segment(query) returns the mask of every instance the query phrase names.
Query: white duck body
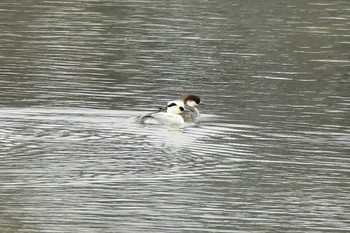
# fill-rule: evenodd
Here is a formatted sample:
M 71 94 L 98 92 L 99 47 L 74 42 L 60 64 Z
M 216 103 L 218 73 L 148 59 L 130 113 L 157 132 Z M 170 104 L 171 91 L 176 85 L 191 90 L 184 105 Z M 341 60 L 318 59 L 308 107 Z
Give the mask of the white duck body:
M 141 123 L 148 124 L 165 124 L 176 125 L 180 125 L 184 123 L 184 119 L 183 118 L 180 114 L 184 110 L 184 106 L 182 102 L 176 101 L 170 101 L 167 106 L 166 111 L 161 110 L 155 113 L 153 113 L 147 114 L 139 119 L 140 124 Z
M 151 124 L 153 123 L 157 124 L 161 123 L 162 124 L 180 125 L 184 123 L 184 120 L 182 116 L 180 115 L 170 114 L 167 112 L 160 112 L 152 114 L 152 117 Z M 147 123 L 151 123 L 149 122 L 144 122 Z

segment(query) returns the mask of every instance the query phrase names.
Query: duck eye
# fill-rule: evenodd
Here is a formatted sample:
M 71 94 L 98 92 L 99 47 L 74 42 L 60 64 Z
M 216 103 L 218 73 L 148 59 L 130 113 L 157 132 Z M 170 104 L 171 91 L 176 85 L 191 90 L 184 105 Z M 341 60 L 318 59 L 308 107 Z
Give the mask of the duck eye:
M 184 108 L 183 107 L 179 107 L 180 111 L 184 111 Z

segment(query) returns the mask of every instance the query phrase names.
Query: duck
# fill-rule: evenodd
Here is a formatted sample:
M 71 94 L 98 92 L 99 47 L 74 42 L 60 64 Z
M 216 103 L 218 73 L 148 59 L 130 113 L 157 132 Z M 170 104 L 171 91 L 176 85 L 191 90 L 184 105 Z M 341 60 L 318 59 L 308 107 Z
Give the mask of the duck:
M 163 124 L 176 125 L 180 125 L 184 123 L 184 120 L 181 114 L 185 109 L 183 102 L 181 101 L 173 100 L 175 101 L 169 101 L 167 104 L 166 108 L 163 108 L 153 113 L 149 113 L 138 118 L 137 121 L 138 122 L 142 124 Z
M 185 109 L 181 114 L 185 121 L 194 121 L 198 118 L 199 114 L 199 112 L 197 108 L 195 107 L 198 106 L 200 104 L 200 100 L 201 101 L 199 96 L 191 94 L 187 94 L 183 99 L 184 107 Z
M 186 94 L 183 99 L 169 101 L 168 104 L 174 102 L 184 106 L 184 111 L 180 114 L 183 118 L 185 122 L 195 122 L 197 119 L 199 115 L 199 112 L 197 108 L 196 107 L 200 102 L 201 101 L 199 96 L 191 94 Z M 164 108 L 160 108 L 158 112 L 165 112 L 167 111 L 167 107 L 162 107 Z

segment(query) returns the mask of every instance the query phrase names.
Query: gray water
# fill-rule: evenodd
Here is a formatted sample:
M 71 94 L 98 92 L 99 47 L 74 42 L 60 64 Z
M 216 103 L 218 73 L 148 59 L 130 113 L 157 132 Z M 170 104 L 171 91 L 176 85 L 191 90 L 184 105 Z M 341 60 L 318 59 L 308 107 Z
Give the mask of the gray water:
M 350 37 L 350 2 L 344 0 L 280 1 L 180 1 L 109 1 L 86 0 L 74 1 L 17 1 L 3 0 L 0 4 L 0 232 L 280 232 L 350 232 L 350 226 Z M 179 127 L 140 125 L 135 122 L 136 117 L 161 107 L 169 100 L 182 97 L 187 92 L 201 96 L 203 104 L 199 106 L 200 122 Z

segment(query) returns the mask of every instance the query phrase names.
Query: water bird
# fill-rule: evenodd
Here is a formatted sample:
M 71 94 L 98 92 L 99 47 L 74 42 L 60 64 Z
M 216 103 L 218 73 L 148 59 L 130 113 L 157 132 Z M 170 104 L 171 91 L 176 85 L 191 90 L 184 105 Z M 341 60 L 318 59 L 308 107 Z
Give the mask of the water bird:
M 198 106 L 200 102 L 200 97 L 196 95 L 188 94 L 183 99 L 185 109 L 181 114 L 185 121 L 195 121 L 199 115 L 199 110 L 195 107 Z
M 200 102 L 201 101 L 199 96 L 191 94 L 186 94 L 183 99 L 169 101 L 168 104 L 172 102 L 180 103 L 184 106 L 184 110 L 181 114 L 185 122 L 192 122 L 196 121 L 199 115 L 199 110 L 195 107 L 198 106 Z M 165 112 L 167 111 L 167 107 L 164 107 L 159 109 L 159 112 Z
M 184 123 L 184 119 L 183 118 L 180 114 L 185 110 L 183 102 L 181 101 L 174 100 L 169 102 L 168 103 L 166 107 L 159 110 L 158 111 L 153 113 L 149 113 L 138 118 L 137 122 L 144 124 L 165 124 L 176 125 L 180 125 Z

